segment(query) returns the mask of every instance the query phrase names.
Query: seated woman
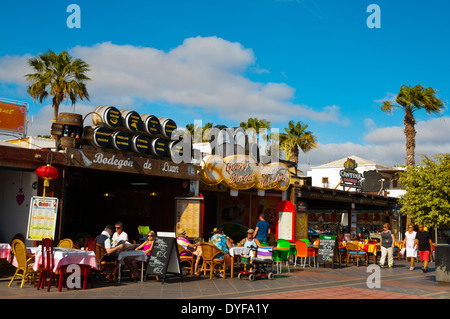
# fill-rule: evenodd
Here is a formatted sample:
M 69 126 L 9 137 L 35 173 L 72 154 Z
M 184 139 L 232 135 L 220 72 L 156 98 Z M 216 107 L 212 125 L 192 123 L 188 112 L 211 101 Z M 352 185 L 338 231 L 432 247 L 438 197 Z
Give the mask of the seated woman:
M 140 274 L 139 269 L 140 269 L 142 265 L 141 264 L 142 262 L 136 259 L 131 257 L 128 257 L 123 260 L 126 265 L 130 270 L 133 278 L 137 280 L 138 278 L 139 280 Z M 148 239 L 140 245 L 134 249 L 137 250 L 142 250 L 148 255 L 146 256 L 150 256 L 154 241 L 154 240 L 156 236 L 154 231 L 149 231 L 147 235 Z
M 224 256 L 220 256 L 216 257 L 219 259 L 223 259 L 225 260 L 226 268 L 228 269 L 231 264 L 231 258 L 229 255 L 229 250 L 232 246 L 232 244 L 230 238 L 226 236 L 223 232 L 223 228 L 222 227 L 214 228 L 213 235 L 210 239 L 210 243 L 214 244 L 217 247 L 225 253 L 225 255 Z
M 198 266 L 201 259 L 201 249 L 199 245 L 197 244 L 191 244 L 187 238 L 186 237 L 186 232 L 183 228 L 178 231 L 177 243 L 187 250 L 188 251 L 184 251 L 179 255 L 182 256 L 191 256 L 193 255 L 196 260 L 194 268 L 194 272 L 196 276 L 200 275 L 198 271 Z

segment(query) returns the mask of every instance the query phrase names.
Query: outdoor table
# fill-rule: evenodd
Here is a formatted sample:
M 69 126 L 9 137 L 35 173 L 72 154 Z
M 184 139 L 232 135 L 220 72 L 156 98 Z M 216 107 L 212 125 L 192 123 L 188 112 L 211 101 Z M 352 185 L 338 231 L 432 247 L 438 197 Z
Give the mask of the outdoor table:
M 4 258 L 5 259 L 9 262 L 11 261 L 11 246 L 7 243 L 0 243 L 0 258 Z
M 251 250 L 249 249 L 251 248 L 235 246 L 229 249 L 229 254 L 231 257 L 230 277 L 233 278 L 234 276 L 234 258 L 243 255 L 250 255 Z
M 142 262 L 141 269 L 141 282 L 143 282 L 144 265 L 145 261 L 147 261 L 148 257 L 146 253 L 144 251 L 140 250 L 132 250 L 128 251 L 123 251 L 119 253 L 118 259 L 119 265 L 119 270 L 118 281 L 120 284 L 121 276 L 121 267 L 124 263 L 124 259 L 127 258 L 131 258 L 139 260 Z
M 62 286 L 62 282 L 63 272 L 68 266 L 74 264 L 80 266 L 85 276 L 85 279 L 83 283 L 83 289 L 86 289 L 87 276 L 91 268 L 94 269 L 98 269 L 95 252 L 75 249 L 57 247 L 53 247 L 53 257 L 54 265 L 53 273 L 60 271 L 60 281 L 58 291 L 61 291 Z M 35 262 L 33 268 L 37 272 L 41 266 L 43 262 L 42 253 L 42 249 L 38 249 L 35 255 Z
M 379 243 L 375 244 L 371 244 L 362 242 L 360 242 L 359 241 L 358 246 L 362 249 L 368 254 L 372 254 L 373 258 L 373 263 L 376 264 L 377 253 L 381 248 L 379 247 L 381 247 Z M 347 243 L 345 242 L 340 242 L 339 247 L 340 248 L 345 248 Z

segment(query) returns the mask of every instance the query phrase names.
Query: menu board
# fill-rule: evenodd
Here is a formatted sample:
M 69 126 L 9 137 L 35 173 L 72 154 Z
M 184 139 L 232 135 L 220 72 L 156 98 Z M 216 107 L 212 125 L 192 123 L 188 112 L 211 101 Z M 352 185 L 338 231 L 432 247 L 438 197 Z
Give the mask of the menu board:
M 58 198 L 48 197 L 45 198 L 37 196 L 32 196 L 31 201 L 29 215 L 27 232 L 27 236 L 26 236 L 28 240 L 40 240 L 43 238 L 49 238 L 54 239 L 56 225 L 58 204 Z
M 198 238 L 203 237 L 202 230 L 202 205 L 203 197 L 193 197 L 191 198 L 176 198 L 176 207 L 177 211 L 176 220 L 177 230 L 183 228 L 186 232 L 187 237 L 192 238 Z
M 291 242 L 295 242 L 295 207 L 291 202 L 286 200 L 287 201 L 282 201 L 278 204 L 276 209 L 277 213 L 276 236 L 277 240 L 279 238 L 287 240 Z
M 152 248 L 151 253 L 146 271 L 145 278 L 149 275 L 157 276 L 162 278 L 162 284 L 164 281 L 167 273 L 182 275 L 179 258 L 177 245 L 176 238 L 168 237 L 156 237 Z
M 322 235 L 319 237 L 318 258 L 318 263 L 331 263 L 331 264 L 333 268 L 334 260 L 334 255 L 336 248 L 336 236 L 330 236 Z

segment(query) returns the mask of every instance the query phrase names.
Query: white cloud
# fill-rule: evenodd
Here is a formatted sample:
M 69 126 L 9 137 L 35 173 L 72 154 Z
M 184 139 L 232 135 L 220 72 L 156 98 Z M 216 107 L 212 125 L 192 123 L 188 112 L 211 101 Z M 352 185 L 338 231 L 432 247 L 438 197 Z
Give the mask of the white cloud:
M 237 121 L 256 116 L 274 122 L 285 121 L 300 117 L 311 120 L 348 124 L 348 120 L 342 117 L 338 106 L 327 106 L 320 110 L 294 103 L 295 89 L 284 83 L 265 83 L 252 81 L 245 77 L 245 71 L 255 73 L 256 57 L 252 50 L 244 47 L 239 43 L 229 41 L 216 37 L 197 37 L 185 39 L 181 45 L 167 52 L 153 48 L 127 45 L 117 45 L 107 42 L 88 47 L 79 45 L 70 50 L 70 54 L 87 62 L 92 67 L 89 76 L 92 80 L 88 84 L 92 105 L 114 105 L 120 108 L 138 107 L 144 103 L 162 102 L 166 104 L 197 108 L 209 113 L 215 113 L 225 119 Z M 23 75 L 28 73 L 26 64 L 29 55 L 20 57 L 0 57 L 0 83 L 11 83 L 24 85 Z
M 299 167 L 304 173 L 311 167 L 320 165 L 352 155 L 358 156 L 386 166 L 405 165 L 406 152 L 405 139 L 402 126 L 389 127 L 383 128 L 376 128 L 374 121 L 366 118 L 365 122 L 370 131 L 363 139 L 370 144 L 362 145 L 349 142 L 340 144 L 319 144 L 318 147 L 305 154 L 301 154 L 299 160 Z M 416 163 L 420 162 L 421 154 L 430 156 L 439 153 L 450 153 L 450 117 L 441 117 L 437 118 L 432 118 L 427 121 L 418 121 L 416 125 L 416 146 L 415 151 Z

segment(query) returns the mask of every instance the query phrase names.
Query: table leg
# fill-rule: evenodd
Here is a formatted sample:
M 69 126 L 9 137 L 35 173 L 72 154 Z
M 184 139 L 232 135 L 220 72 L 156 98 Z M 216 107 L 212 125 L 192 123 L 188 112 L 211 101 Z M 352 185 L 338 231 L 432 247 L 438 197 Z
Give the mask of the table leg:
M 143 279 L 144 275 L 143 277 L 144 267 L 144 261 L 142 261 L 141 266 L 141 282 L 143 282 Z
M 230 277 L 233 278 L 234 276 L 234 256 L 231 256 L 231 262 Z
M 121 263 L 119 262 L 118 277 L 118 283 L 120 283 L 121 277 Z

